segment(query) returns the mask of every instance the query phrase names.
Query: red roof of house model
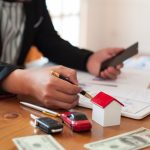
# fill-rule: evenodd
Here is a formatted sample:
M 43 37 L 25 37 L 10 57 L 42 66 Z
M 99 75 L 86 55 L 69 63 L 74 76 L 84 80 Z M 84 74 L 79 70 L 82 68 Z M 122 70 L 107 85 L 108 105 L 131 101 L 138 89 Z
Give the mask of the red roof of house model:
M 103 108 L 104 108 L 108 105 L 113 101 L 115 101 L 121 105 L 124 106 L 124 105 L 113 97 L 103 92 L 99 92 L 92 100 L 92 102 Z

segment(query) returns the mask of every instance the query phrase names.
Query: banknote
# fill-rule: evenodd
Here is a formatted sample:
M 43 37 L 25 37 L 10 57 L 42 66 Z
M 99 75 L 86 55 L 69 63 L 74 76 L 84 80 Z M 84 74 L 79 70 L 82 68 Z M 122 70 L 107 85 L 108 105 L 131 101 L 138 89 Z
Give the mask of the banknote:
M 150 130 L 142 127 L 138 129 L 130 132 L 109 138 L 95 142 L 86 144 L 83 146 L 87 149 L 92 150 L 138 150 L 142 148 L 144 148 L 150 146 Z
M 28 136 L 24 137 L 14 138 L 13 141 L 17 147 L 18 149 L 19 150 L 66 150 L 50 135 L 34 135 L 32 136 Z

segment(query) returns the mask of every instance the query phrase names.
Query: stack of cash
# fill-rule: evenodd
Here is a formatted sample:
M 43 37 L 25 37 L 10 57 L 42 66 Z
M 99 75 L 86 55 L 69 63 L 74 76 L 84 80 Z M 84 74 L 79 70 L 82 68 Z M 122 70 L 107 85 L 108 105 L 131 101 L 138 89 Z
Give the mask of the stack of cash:
M 90 150 L 137 150 L 150 146 L 150 130 L 142 127 L 136 130 L 123 134 L 116 136 L 103 140 L 91 143 L 85 144 L 84 147 Z

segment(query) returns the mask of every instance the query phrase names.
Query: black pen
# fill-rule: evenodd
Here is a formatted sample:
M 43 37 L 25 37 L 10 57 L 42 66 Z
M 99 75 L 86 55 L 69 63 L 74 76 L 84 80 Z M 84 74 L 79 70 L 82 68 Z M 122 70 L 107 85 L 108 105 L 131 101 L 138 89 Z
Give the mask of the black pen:
M 51 75 L 52 75 L 66 81 L 72 84 L 75 84 L 73 82 L 69 80 L 70 79 L 54 71 L 51 71 Z M 90 95 L 90 94 L 83 90 L 79 93 L 86 97 L 90 99 L 94 98 Z

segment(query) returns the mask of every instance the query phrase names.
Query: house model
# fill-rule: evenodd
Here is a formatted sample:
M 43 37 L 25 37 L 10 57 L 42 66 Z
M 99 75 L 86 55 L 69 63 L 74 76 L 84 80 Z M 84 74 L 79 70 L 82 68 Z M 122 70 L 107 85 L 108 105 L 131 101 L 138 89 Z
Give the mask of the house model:
M 106 127 L 107 126 L 119 125 L 120 124 L 121 114 L 121 107 L 124 106 L 124 105 L 117 100 L 111 96 L 103 92 L 99 92 L 92 100 L 93 105 L 92 118 L 93 120 L 102 126 Z

